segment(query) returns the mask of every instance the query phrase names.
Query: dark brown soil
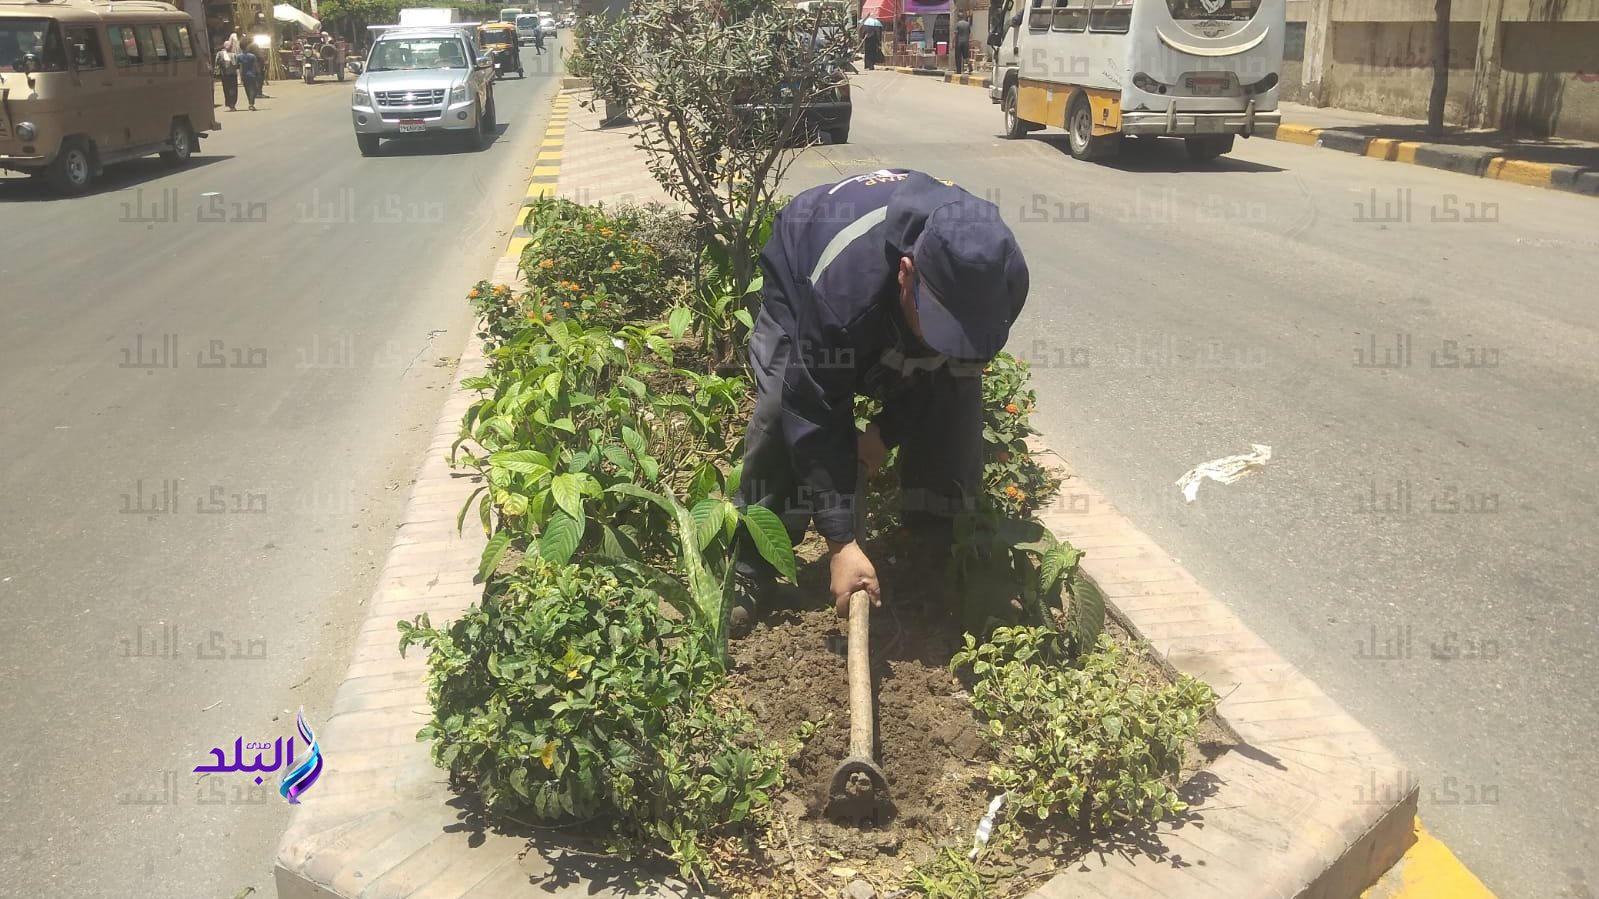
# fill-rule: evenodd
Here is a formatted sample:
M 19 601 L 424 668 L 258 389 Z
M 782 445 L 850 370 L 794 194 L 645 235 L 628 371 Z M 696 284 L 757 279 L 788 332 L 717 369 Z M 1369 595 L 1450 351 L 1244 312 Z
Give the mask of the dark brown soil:
M 802 545 L 798 607 L 764 611 L 751 633 L 730 642 L 735 666 L 731 682 L 771 740 L 796 748 L 786 775 L 786 788 L 773 805 L 778 821 L 754 858 L 747 848 L 726 847 L 741 856 L 724 885 L 730 895 L 780 899 L 840 895 L 850 880 L 865 879 L 882 897 L 903 887 L 907 873 L 947 846 L 967 850 L 992 797 L 985 778 L 993 757 L 983 740 L 963 686 L 949 671 L 949 660 L 961 644 L 962 632 L 942 558 L 888 539 L 869 546 L 885 587 L 885 604 L 872 615 L 871 648 L 876 701 L 878 762 L 888 778 L 896 814 L 879 824 L 832 822 L 827 817 L 828 788 L 834 771 L 846 754 L 849 719 L 844 622 L 836 618 L 828 598 L 828 574 L 822 545 L 813 537 Z M 997 870 L 1007 873 L 991 895 L 1019 895 L 1081 855 L 1090 844 L 1076 834 L 1039 829 L 1023 838 L 1027 858 L 998 860 Z M 1208 720 L 1183 770 L 1184 781 L 1227 748 L 1231 739 L 1218 725 Z M 1153 682 L 1166 677 L 1152 658 L 1143 667 Z M 1112 633 L 1125 643 L 1128 635 L 1112 625 Z
M 959 624 L 944 612 L 937 597 L 916 594 L 915 583 L 924 579 L 903 570 L 911 559 L 878 560 L 884 583 L 901 585 L 873 615 L 871 642 L 876 699 L 878 762 L 886 774 L 895 811 L 889 820 L 855 826 L 828 821 L 826 809 L 832 773 L 846 755 L 849 723 L 845 633 L 828 600 L 827 570 L 820 545 L 803 544 L 800 589 L 806 608 L 772 610 L 761 616 L 753 631 L 730 645 L 736 666 L 732 682 L 771 739 L 791 742 L 812 727 L 814 732 L 790 762 L 786 789 L 776 803 L 800 870 L 831 892 L 859 875 L 881 888 L 896 886 L 909 868 L 930 859 L 937 846 L 967 844 L 989 801 L 984 779 L 990 761 L 960 683 L 948 671 L 948 661 L 960 642 Z M 787 841 L 780 827 L 771 847 L 776 873 L 766 895 L 791 874 Z

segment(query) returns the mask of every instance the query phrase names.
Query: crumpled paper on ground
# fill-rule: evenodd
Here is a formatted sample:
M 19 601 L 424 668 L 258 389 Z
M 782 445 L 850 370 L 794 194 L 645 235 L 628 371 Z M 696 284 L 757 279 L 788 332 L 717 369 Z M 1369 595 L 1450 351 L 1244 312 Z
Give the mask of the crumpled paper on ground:
M 1222 484 L 1231 483 L 1260 468 L 1271 458 L 1271 446 L 1252 444 L 1252 452 L 1230 456 L 1203 463 L 1182 475 L 1175 483 L 1182 491 L 1188 503 L 1195 500 L 1201 481 L 1207 478 Z

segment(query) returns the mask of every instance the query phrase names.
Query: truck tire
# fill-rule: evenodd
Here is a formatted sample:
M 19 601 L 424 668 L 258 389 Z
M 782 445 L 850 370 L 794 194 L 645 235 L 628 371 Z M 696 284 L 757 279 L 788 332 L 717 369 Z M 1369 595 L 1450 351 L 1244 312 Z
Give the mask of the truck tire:
M 1216 137 L 1185 138 L 1185 145 L 1189 158 L 1196 162 L 1207 162 L 1232 151 L 1235 140 L 1234 134 Z
M 379 152 L 380 140 L 379 136 L 372 134 L 362 134 L 358 133 L 356 136 L 357 144 L 362 155 L 368 157 L 376 155 Z
M 196 141 L 193 131 L 186 120 L 181 118 L 174 118 L 170 127 L 169 140 L 172 149 L 161 151 L 160 158 L 171 167 L 181 167 L 188 164 L 195 149 Z
M 1119 144 L 1117 135 L 1093 136 L 1093 119 L 1092 108 L 1086 94 L 1079 92 L 1068 107 L 1066 121 L 1070 152 L 1074 158 L 1085 161 L 1098 159 L 1114 154 Z
M 52 189 L 61 194 L 70 195 L 84 193 L 92 183 L 94 176 L 94 162 L 91 148 L 84 139 L 77 137 L 64 138 L 55 160 L 45 169 L 44 177 Z
M 1019 99 L 1019 90 L 1017 82 L 1012 82 L 1005 85 L 1002 97 L 1001 105 L 1005 120 L 1004 137 L 1008 139 L 1019 139 L 1028 132 L 1025 123 L 1021 121 L 1017 110 Z

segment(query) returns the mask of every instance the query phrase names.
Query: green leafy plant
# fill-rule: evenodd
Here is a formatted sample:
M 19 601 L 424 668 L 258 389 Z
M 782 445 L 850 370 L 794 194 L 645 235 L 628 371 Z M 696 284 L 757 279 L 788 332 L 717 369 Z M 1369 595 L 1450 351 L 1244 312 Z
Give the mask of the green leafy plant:
M 1065 639 L 1064 649 L 1073 656 L 1095 646 L 1105 625 L 1105 600 L 1095 584 L 1079 570 L 1083 552 L 1060 540 L 1037 520 L 1009 518 L 989 511 L 960 515 L 955 522 L 955 541 L 951 564 L 954 577 L 966 599 L 967 631 L 982 635 L 1003 624 L 1021 622 L 1060 631 Z
M 944 847 L 930 860 L 914 869 L 908 874 L 904 886 L 928 899 L 982 899 L 990 895 L 994 877 L 981 871 L 977 863 L 958 850 Z
M 1002 352 L 983 370 L 983 394 L 985 457 L 983 472 L 984 496 L 990 507 L 1015 517 L 1026 517 L 1047 503 L 1058 491 L 1060 480 L 1035 459 L 1026 439 L 1038 433 L 1029 418 L 1036 406 L 1036 394 L 1028 385 L 1028 364 Z
M 1007 793 L 1016 811 L 1042 821 L 1061 815 L 1084 826 L 1109 826 L 1123 822 L 1152 822 L 1186 808 L 1174 789 L 1186 746 L 1195 740 L 1201 718 L 1214 706 L 1215 694 L 1202 682 L 1181 675 L 1175 683 L 1155 683 L 1138 672 L 1130 655 L 1104 634 L 1093 649 L 1068 662 L 1057 634 L 1042 627 L 1008 627 L 995 630 L 984 643 L 967 634 L 964 647 L 952 658 L 951 670 L 969 669 L 975 678 L 971 703 L 987 723 L 982 732 L 999 759 L 988 775 L 994 787 Z
M 676 861 L 685 877 L 699 880 L 708 872 L 707 842 L 760 816 L 781 784 L 782 752 L 764 743 L 747 712 L 718 694 L 724 668 L 693 636 L 692 626 L 658 614 L 659 597 L 649 579 L 628 568 L 562 566 L 531 559 L 454 622 L 434 628 L 426 615 L 399 624 L 401 653 L 414 644 L 428 648 L 428 692 L 434 713 L 417 738 L 431 742 L 434 761 L 449 770 L 453 783 L 474 788 L 492 814 L 543 820 L 584 819 L 608 836 L 611 850 L 623 856 L 656 851 Z

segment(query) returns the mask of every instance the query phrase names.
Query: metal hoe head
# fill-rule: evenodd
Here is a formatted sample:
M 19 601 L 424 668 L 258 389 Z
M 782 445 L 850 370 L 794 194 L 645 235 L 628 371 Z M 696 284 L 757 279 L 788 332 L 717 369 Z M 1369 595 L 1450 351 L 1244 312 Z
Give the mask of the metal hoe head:
M 827 814 L 834 821 L 885 823 L 894 815 L 894 806 L 890 800 L 886 776 L 872 759 L 858 755 L 850 755 L 837 767 L 832 777 Z

